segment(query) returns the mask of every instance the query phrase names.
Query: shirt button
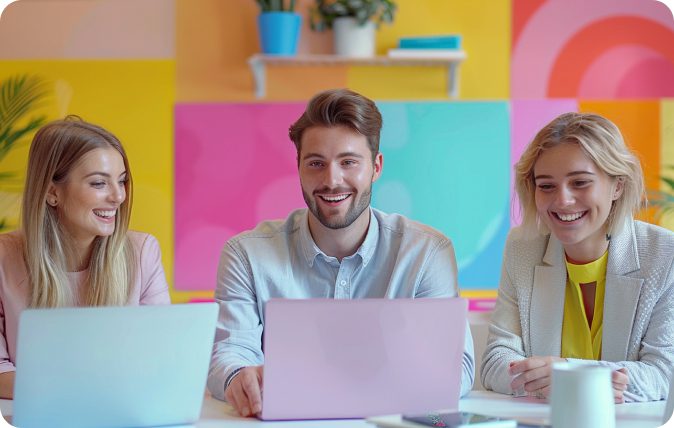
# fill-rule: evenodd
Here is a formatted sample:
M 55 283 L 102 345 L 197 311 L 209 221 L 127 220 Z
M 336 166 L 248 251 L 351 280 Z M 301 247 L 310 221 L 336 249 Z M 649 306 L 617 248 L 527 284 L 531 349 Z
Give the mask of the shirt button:
M 345 281 L 347 280 L 341 280 L 340 283 L 342 286 L 345 286 L 347 282 Z

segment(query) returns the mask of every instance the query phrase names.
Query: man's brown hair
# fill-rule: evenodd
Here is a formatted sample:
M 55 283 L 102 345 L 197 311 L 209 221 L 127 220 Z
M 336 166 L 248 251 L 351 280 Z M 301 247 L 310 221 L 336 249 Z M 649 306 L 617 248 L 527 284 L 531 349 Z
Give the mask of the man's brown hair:
M 345 126 L 359 133 L 367 138 L 368 145 L 371 151 L 373 162 L 379 151 L 379 143 L 382 124 L 382 116 L 375 103 L 371 100 L 359 94 L 348 89 L 331 89 L 317 94 L 310 100 L 304 113 L 289 129 L 289 136 L 295 145 L 297 150 L 298 163 L 301 149 L 301 141 L 303 133 L 310 127 L 319 126 L 324 127 Z

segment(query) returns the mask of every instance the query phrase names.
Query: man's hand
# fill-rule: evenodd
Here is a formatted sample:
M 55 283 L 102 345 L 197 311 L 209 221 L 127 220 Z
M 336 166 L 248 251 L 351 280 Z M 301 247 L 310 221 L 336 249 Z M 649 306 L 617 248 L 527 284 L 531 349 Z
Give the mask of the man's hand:
M 612 372 L 612 385 L 614 396 L 614 400 L 616 404 L 620 404 L 624 403 L 624 391 L 626 390 L 629 383 L 629 379 L 628 372 L 626 368 L 619 368 L 621 369 Z
M 225 398 L 237 411 L 241 416 L 246 417 L 257 415 L 262 409 L 262 400 L 261 396 L 263 376 L 263 365 L 257 366 L 244 367 L 237 373 L 225 391 Z
M 566 361 L 565 359 L 551 356 L 543 357 L 535 357 L 537 356 L 511 363 L 509 369 L 509 375 L 516 376 L 511 383 L 511 387 L 513 391 L 520 389 L 523 385 L 525 391 L 539 394 L 546 398 L 550 396 L 552 379 L 552 364 L 555 362 L 562 362 Z

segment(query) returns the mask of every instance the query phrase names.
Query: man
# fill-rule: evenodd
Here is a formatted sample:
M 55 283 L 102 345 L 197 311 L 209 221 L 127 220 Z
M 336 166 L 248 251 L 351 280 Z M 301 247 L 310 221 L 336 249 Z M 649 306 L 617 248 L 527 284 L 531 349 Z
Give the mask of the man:
M 382 118 L 374 102 L 348 89 L 323 91 L 311 100 L 302 116 L 290 127 L 289 136 L 296 146 L 299 175 L 304 198 L 308 208 L 294 211 L 283 221 L 267 221 L 229 240 L 221 254 L 215 298 L 220 305 L 220 313 L 209 374 L 208 386 L 213 396 L 230 402 L 242 416 L 254 415 L 262 410 L 261 391 L 263 377 L 261 339 L 264 327 L 264 306 L 270 298 L 333 298 L 338 299 L 445 297 L 457 296 L 457 272 L 453 245 L 441 232 L 396 214 L 388 215 L 370 207 L 372 185 L 381 175 L 384 158 L 378 149 Z M 474 375 L 473 344 L 468 330 L 462 364 L 462 396 L 471 389 Z

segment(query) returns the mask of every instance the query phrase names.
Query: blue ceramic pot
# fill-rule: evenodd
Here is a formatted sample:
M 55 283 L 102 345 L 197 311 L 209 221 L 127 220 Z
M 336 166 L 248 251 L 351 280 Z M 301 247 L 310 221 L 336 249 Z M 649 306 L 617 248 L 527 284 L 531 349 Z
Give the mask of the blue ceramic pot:
M 266 54 L 277 55 L 295 55 L 297 52 L 297 47 L 300 33 L 301 21 L 301 17 L 299 14 L 290 12 L 265 12 L 258 15 L 258 25 L 262 52 Z

